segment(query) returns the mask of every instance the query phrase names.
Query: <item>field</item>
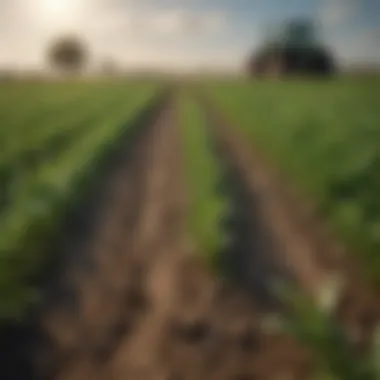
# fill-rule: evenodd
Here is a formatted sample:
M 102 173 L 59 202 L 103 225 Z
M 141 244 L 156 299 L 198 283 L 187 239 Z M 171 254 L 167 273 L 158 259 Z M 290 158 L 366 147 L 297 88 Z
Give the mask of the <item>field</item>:
M 378 172 L 380 160 L 380 120 L 379 116 L 380 100 L 376 95 L 379 87 L 379 81 L 364 81 L 356 83 L 348 81 L 340 83 L 293 83 L 289 85 L 277 84 L 253 86 L 237 84 L 216 86 L 211 90 L 218 102 L 245 131 L 255 145 L 264 147 L 265 151 L 284 172 L 289 175 L 313 200 L 323 216 L 327 216 L 331 225 L 337 229 L 342 239 L 350 244 L 353 250 L 359 252 L 364 264 L 377 283 L 380 279 L 380 266 L 378 253 L 380 249 L 380 176 Z
M 162 82 L 135 82 L 9 83 L 0 86 L 0 378 L 21 379 L 217 379 L 377 379 L 378 339 L 374 331 L 380 319 L 379 287 L 380 275 L 380 119 L 379 80 L 345 78 L 337 81 L 241 82 L 205 82 L 172 86 Z
M 77 85 L 65 86 L 58 87 L 42 86 L 34 89 L 32 102 L 28 101 L 31 96 L 29 88 L 18 88 L 11 92 L 10 98 L 3 96 L 0 108 L 2 117 L 0 170 L 2 183 L 0 203 L 1 221 L 1 259 L 0 292 L 2 301 L 1 310 L 1 317 L 18 316 L 30 298 L 34 297 L 25 281 L 29 281 L 43 259 L 46 243 L 52 236 L 69 204 L 74 201 L 85 185 L 86 177 L 92 172 L 110 144 L 115 143 L 138 109 L 146 104 L 154 94 L 154 88 L 141 86 L 126 91 L 120 85 L 105 92 L 102 87 Z

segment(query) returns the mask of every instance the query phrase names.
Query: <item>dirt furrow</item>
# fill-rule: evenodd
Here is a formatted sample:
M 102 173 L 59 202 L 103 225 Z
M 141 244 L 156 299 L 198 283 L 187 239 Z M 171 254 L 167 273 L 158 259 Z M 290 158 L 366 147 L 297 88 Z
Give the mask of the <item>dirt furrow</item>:
M 344 326 L 355 348 L 359 354 L 364 354 L 370 347 L 374 330 L 380 320 L 380 295 L 370 286 L 350 255 L 339 241 L 326 227 L 317 215 L 315 208 L 290 182 L 285 180 L 272 166 L 259 147 L 255 151 L 249 141 L 229 119 L 207 99 L 203 98 L 211 123 L 217 127 L 215 131 L 223 143 L 226 155 L 233 161 L 251 190 L 251 199 L 257 199 L 261 210 L 261 214 L 266 221 L 267 226 L 277 244 L 277 255 L 279 263 L 287 267 L 293 275 L 303 291 L 307 292 L 314 300 L 320 303 L 326 288 L 326 280 L 337 278 L 341 280 L 340 294 L 334 314 L 339 322 Z
M 215 109 L 207 107 L 206 110 L 216 138 L 221 145 L 221 155 L 237 174 L 246 187 L 246 204 L 252 203 L 256 204 L 251 212 L 256 214 L 255 218 L 262 222 L 262 230 L 261 234 L 266 233 L 270 239 L 273 246 L 271 250 L 266 249 L 261 255 L 270 256 L 271 260 L 277 262 L 277 266 L 296 275 L 297 279 L 308 293 L 317 299 L 319 295 L 319 287 L 324 281 L 326 274 L 317 261 L 309 241 L 289 218 L 289 211 L 283 201 L 280 191 L 277 187 L 271 174 L 259 161 L 254 159 L 251 147 L 241 136 L 220 117 Z M 242 259 L 241 267 L 245 268 L 249 266 L 250 255 L 245 255 Z M 271 276 L 267 276 L 268 286 L 273 282 Z M 260 247 L 262 252 L 264 247 Z
M 260 316 L 252 303 L 252 299 L 241 291 L 219 283 L 202 265 L 199 257 L 186 251 L 185 240 L 186 232 L 184 227 L 186 208 L 182 176 L 183 163 L 181 159 L 177 122 L 172 109 L 165 108 L 142 144 L 139 171 L 140 185 L 133 201 L 140 204 L 135 226 L 130 231 L 132 244 L 129 252 L 124 250 L 123 261 L 116 261 L 109 273 L 108 282 L 112 282 L 118 271 L 125 274 L 119 278 L 118 289 L 122 288 L 121 296 L 114 299 L 114 308 L 103 298 L 99 296 L 100 289 L 87 291 L 100 307 L 95 312 L 101 312 L 101 306 L 109 308 L 107 337 L 115 336 L 112 344 L 103 337 L 103 347 L 76 357 L 60 374 L 59 379 L 100 379 L 125 379 L 158 380 L 162 379 L 195 380 L 210 380 L 267 379 L 282 376 L 290 376 L 295 379 L 305 379 L 310 370 L 306 354 L 290 337 L 262 332 Z M 102 326 L 98 324 L 93 327 L 91 334 L 101 336 Z M 111 317 L 118 316 L 117 322 L 110 323 Z M 106 295 L 112 299 L 112 292 Z M 127 243 L 126 236 L 122 242 Z
M 154 334 L 160 331 L 160 310 L 167 296 L 163 288 L 167 289 L 165 282 L 169 281 L 170 269 L 167 262 L 163 265 L 164 256 L 161 251 L 172 249 L 173 227 L 180 227 L 179 212 L 171 219 L 166 216 L 173 208 L 178 209 L 176 186 L 172 183 L 178 179 L 171 170 L 173 163 L 178 161 L 173 156 L 171 145 L 174 145 L 172 130 L 174 126 L 173 109 L 169 106 L 162 110 L 137 149 L 130 172 L 120 173 L 115 180 L 115 186 L 109 195 L 115 199 L 107 210 L 92 245 L 98 252 L 98 273 L 81 283 L 82 297 L 80 303 L 79 321 L 71 324 L 82 330 L 79 336 L 75 334 L 81 347 L 80 354 L 74 352 L 70 363 L 65 365 L 59 372 L 59 379 L 96 379 L 123 378 L 130 375 L 133 368 L 143 366 L 140 360 L 149 359 L 148 350 L 154 347 Z M 62 348 L 62 340 L 57 344 Z
M 44 311 L 40 328 L 43 333 L 39 340 L 39 347 L 32 346 L 39 371 L 32 379 L 65 380 L 162 380 L 240 380 L 289 378 L 303 380 L 308 378 L 310 367 L 307 353 L 289 337 L 263 331 L 261 316 L 252 301 L 252 297 L 237 287 L 218 282 L 203 266 L 198 255 L 188 251 L 185 225 L 187 208 L 183 177 L 183 167 L 177 117 L 172 104 L 167 104 L 121 158 L 102 188 L 93 190 L 100 196 L 98 208 L 91 211 L 93 223 L 86 227 L 87 233 L 78 230 L 72 239 L 68 236 L 64 248 L 73 258 L 60 278 L 64 292 L 54 293 L 57 300 Z
M 150 304 L 150 311 L 141 318 L 130 339 L 123 341 L 109 366 L 108 375 L 115 379 L 122 375 L 133 378 L 155 379 L 159 374 L 157 359 L 159 351 L 158 345 L 164 339 L 165 325 L 170 311 L 171 303 L 176 286 L 175 282 L 176 264 L 181 257 L 182 244 L 181 240 L 184 216 L 185 211 L 180 184 L 180 176 L 178 156 L 179 152 L 173 108 L 165 112 L 152 138 L 148 160 L 150 164 L 147 170 L 149 185 L 147 185 L 145 202 L 138 227 L 135 251 L 140 257 L 141 261 L 149 261 L 149 265 L 144 269 L 146 291 L 149 296 Z

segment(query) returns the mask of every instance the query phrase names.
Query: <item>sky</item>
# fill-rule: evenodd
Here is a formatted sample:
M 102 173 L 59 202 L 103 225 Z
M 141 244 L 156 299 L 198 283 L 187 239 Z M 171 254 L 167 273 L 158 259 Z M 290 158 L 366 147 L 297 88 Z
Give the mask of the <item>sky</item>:
M 141 67 L 149 69 L 190 70 L 199 68 L 217 70 L 238 70 L 246 56 L 258 46 L 263 34 L 268 27 L 293 17 L 304 16 L 313 18 L 319 22 L 321 34 L 328 46 L 334 49 L 341 64 L 373 62 L 380 63 L 380 0 L 101 0 L 0 0 L 0 65 L 15 68 L 37 68 L 46 66 L 46 52 L 49 45 L 60 35 L 76 33 L 87 43 L 91 52 L 93 67 L 106 60 L 112 60 L 122 67 L 129 68 Z

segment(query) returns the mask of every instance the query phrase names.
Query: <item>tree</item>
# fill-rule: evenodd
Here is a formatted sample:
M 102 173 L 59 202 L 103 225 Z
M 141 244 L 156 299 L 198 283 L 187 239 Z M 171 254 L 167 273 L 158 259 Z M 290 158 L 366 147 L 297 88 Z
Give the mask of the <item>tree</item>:
M 78 72 L 82 70 L 85 66 L 87 62 L 88 58 L 88 52 L 86 47 L 84 43 L 79 39 L 75 37 L 69 36 L 65 36 L 67 37 L 62 37 L 52 43 L 48 52 L 48 59 L 51 65 L 57 69 L 66 72 Z
M 299 74 L 316 75 L 322 75 L 326 76 L 335 72 L 336 70 L 334 59 L 332 54 L 323 44 L 318 35 L 319 34 L 315 24 L 311 20 L 303 19 L 295 19 L 283 24 L 278 28 L 273 30 L 268 34 L 259 48 L 249 58 L 247 65 L 247 71 L 250 76 L 254 75 L 259 76 L 264 74 L 273 75 Z

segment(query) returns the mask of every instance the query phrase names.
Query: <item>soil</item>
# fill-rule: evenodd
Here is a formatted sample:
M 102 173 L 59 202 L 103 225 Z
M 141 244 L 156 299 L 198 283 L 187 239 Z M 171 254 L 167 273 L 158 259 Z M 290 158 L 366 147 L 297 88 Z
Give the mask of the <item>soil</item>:
M 186 187 L 178 120 L 173 101 L 159 108 L 131 144 L 125 146 L 110 169 L 106 180 L 94 187 L 89 195 L 93 207 L 83 208 L 80 217 L 67 231 L 59 250 L 66 259 L 60 270 L 56 272 L 46 295 L 46 303 L 34 320 L 33 333 L 17 330 L 6 356 L 0 346 L 0 379 L 63 380 L 204 380 L 309 379 L 313 371 L 312 362 L 308 350 L 290 337 L 263 327 L 268 313 L 280 313 L 283 307 L 273 295 L 271 287 L 277 279 L 295 280 L 314 300 L 319 298 L 321 285 L 331 273 L 339 272 L 347 281 L 335 314 L 355 339 L 354 345 L 360 351 L 368 347 L 369 337 L 380 315 L 379 298 L 368 286 L 342 247 L 325 230 L 315 215 L 315 210 L 274 170 L 258 149 L 253 149 L 241 133 L 218 111 L 208 109 L 217 143 L 216 149 L 227 171 L 219 190 L 228 193 L 234 203 L 234 215 L 225 217 L 226 227 L 234 238 L 227 251 L 223 253 L 225 268 L 229 281 L 219 279 L 202 264 L 202 252 L 195 252 L 187 234 L 186 223 L 190 194 Z M 7 342 L 13 339 L 10 331 Z
M 263 256 L 270 247 L 265 239 L 257 243 L 259 221 L 257 213 L 250 206 L 239 221 L 246 231 L 240 235 L 244 241 L 234 247 L 237 259 L 232 259 L 239 277 L 244 279 L 243 283 L 220 281 L 202 265 L 199 252 L 194 252 L 189 245 L 185 225 L 188 204 L 185 186 L 177 117 L 172 102 L 161 109 L 138 137 L 132 147 L 127 147 L 110 172 L 107 181 L 92 190 L 96 207 L 82 210 L 84 214 L 68 232 L 60 249 L 67 259 L 60 271 L 54 274 L 55 278 L 47 295 L 49 301 L 36 318 L 33 334 L 23 334 L 24 339 L 15 339 L 11 349 L 1 362 L 0 379 L 67 380 L 110 380 L 114 379 L 173 380 L 195 379 L 199 380 L 308 379 L 312 369 L 308 352 L 290 337 L 263 328 L 263 319 L 270 307 L 261 301 L 269 299 L 269 295 L 262 294 L 275 270 L 272 256 L 268 260 Z M 250 261 L 251 269 L 243 271 L 242 260 L 250 250 L 256 251 Z M 247 293 L 244 284 L 251 287 Z
M 222 141 L 226 155 L 230 156 L 236 168 L 240 172 L 251 191 L 251 198 L 258 197 L 263 217 L 267 222 L 268 228 L 279 244 L 277 249 L 278 259 L 294 276 L 300 288 L 308 294 L 314 301 L 319 303 L 328 280 L 335 277 L 342 279 L 342 286 L 336 306 L 331 315 L 345 329 L 355 353 L 365 356 L 372 345 L 373 334 L 380 321 L 380 293 L 370 284 L 353 253 L 339 241 L 318 212 L 317 206 L 300 191 L 289 178 L 280 173 L 258 144 L 254 144 L 233 122 L 222 110 L 218 109 L 206 98 L 202 97 L 211 122 L 215 127 L 214 132 Z

